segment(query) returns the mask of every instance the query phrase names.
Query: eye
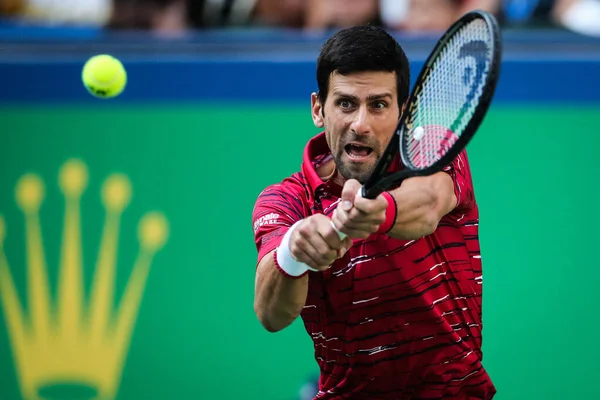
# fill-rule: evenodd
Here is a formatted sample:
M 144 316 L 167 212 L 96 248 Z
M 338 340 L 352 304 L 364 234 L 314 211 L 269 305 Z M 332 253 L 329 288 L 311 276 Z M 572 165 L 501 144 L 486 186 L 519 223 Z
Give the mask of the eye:
M 383 109 L 387 107 L 387 103 L 383 101 L 377 101 L 372 104 L 372 106 L 373 108 L 378 109 Z
M 345 109 L 351 109 L 353 106 L 353 104 L 350 100 L 346 99 L 339 99 L 337 103 L 340 108 Z

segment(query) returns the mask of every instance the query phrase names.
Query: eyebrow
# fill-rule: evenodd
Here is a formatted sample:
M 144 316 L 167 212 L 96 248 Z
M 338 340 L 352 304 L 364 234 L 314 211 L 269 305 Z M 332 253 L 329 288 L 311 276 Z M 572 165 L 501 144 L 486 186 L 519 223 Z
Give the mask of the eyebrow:
M 374 94 L 367 96 L 367 101 L 379 100 L 385 98 L 393 99 L 392 94 L 388 93 L 382 93 L 380 94 Z M 351 99 L 355 101 L 359 99 L 357 96 L 348 94 L 342 92 L 336 91 L 334 91 L 333 95 L 339 97 Z

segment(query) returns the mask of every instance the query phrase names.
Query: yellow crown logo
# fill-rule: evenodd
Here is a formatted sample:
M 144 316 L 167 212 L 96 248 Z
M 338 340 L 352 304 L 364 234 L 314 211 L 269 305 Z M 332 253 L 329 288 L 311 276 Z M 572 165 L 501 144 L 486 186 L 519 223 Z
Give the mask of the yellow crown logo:
M 131 197 L 131 186 L 127 176 L 115 173 L 105 180 L 101 195 L 106 215 L 91 291 L 87 303 L 84 294 L 80 215 L 80 201 L 88 179 L 87 169 L 82 161 L 75 159 L 66 162 L 59 172 L 59 186 L 65 197 L 65 211 L 56 302 L 51 302 L 39 215 L 44 196 L 44 186 L 40 177 L 34 174 L 27 174 L 21 177 L 16 187 L 16 201 L 25 216 L 27 268 L 27 301 L 28 315 L 24 313 L 3 248 L 6 231 L 4 220 L 0 215 L 0 295 L 22 394 L 25 399 L 39 399 L 57 396 L 43 392 L 74 383 L 87 392 L 77 397 L 105 399 L 116 398 L 127 351 L 153 257 L 165 244 L 168 234 L 168 224 L 163 215 L 156 212 L 147 213 L 139 222 L 138 231 L 140 250 L 119 305 L 114 306 L 114 291 L 120 218 Z

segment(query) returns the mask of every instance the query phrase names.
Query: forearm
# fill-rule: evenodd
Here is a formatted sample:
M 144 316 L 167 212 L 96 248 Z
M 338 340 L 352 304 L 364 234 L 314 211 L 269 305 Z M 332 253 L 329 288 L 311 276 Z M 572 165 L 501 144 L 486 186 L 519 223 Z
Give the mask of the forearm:
M 270 332 L 276 332 L 290 325 L 299 315 L 305 304 L 308 288 L 308 275 L 306 274 L 298 278 L 291 278 L 284 275 L 275 265 L 273 252 L 265 256 L 259 264 L 256 274 L 255 293 L 254 309 L 257 316 L 263 326 Z
M 412 178 L 406 181 L 398 188 L 390 192 L 394 198 L 397 206 L 396 220 L 388 235 L 395 238 L 405 240 L 418 239 L 434 232 L 441 218 L 453 209 L 456 204 L 452 180 L 448 174 L 440 173 L 434 177 L 422 177 Z
M 408 190 L 397 190 L 390 192 L 395 200 L 398 208 L 396 222 L 387 235 L 395 238 L 405 240 L 417 239 L 427 235 L 434 231 L 438 221 L 434 217 L 435 199 L 428 191 L 420 191 L 412 189 Z

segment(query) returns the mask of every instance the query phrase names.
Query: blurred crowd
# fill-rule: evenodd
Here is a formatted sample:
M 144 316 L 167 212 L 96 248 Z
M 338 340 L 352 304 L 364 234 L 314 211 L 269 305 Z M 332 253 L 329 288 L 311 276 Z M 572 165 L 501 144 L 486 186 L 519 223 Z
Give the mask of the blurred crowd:
M 586 35 L 600 35 L 600 0 L 0 0 L 0 15 L 26 22 L 65 25 L 94 25 L 116 30 L 135 29 L 149 30 L 159 34 L 176 35 L 190 30 L 238 27 L 275 27 L 314 30 L 335 29 L 357 24 L 369 23 L 383 26 L 391 30 L 410 32 L 442 31 L 461 15 L 472 9 L 481 9 L 494 13 L 503 26 L 518 27 L 555 27 L 564 28 Z

